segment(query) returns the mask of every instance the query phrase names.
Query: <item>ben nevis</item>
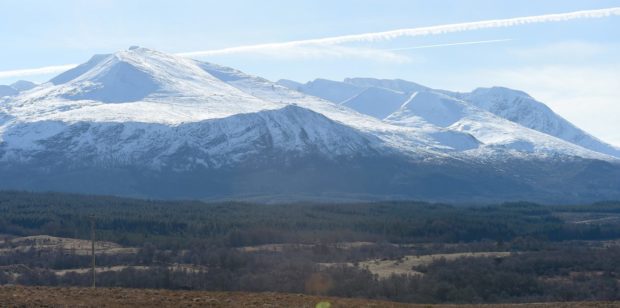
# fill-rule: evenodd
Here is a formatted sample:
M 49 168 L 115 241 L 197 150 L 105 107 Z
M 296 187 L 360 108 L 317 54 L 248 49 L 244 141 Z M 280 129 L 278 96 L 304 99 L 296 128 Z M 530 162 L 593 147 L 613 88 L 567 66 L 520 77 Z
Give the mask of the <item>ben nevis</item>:
M 350 78 L 343 81 L 318 80 L 307 84 L 283 81 L 277 83 L 230 68 L 135 46 L 112 54 L 95 55 L 83 64 L 64 72 L 42 84 L 15 89 L 0 99 L 0 189 L 71 192 L 157 198 L 328 200 L 333 199 L 395 200 L 402 199 L 456 202 L 527 200 L 548 203 L 594 201 L 620 198 L 620 150 L 592 136 L 561 117 L 545 105 L 524 92 L 505 88 L 480 88 L 468 93 L 435 89 L 402 80 L 384 80 L 369 78 Z

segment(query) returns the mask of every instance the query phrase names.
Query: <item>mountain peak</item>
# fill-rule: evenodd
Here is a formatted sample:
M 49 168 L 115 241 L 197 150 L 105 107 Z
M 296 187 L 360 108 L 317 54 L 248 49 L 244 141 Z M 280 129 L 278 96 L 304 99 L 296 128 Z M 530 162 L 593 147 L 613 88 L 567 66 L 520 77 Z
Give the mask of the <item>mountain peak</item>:
M 302 83 L 292 80 L 286 79 L 281 79 L 276 82 L 276 83 L 287 88 L 291 89 L 296 90 L 300 89 L 303 85 Z
M 471 92 L 472 94 L 481 95 L 485 95 L 506 96 L 519 97 L 532 98 L 530 95 L 523 91 L 513 89 L 505 87 L 497 86 L 492 87 L 480 87 Z
M 68 93 L 62 96 L 65 98 L 77 100 L 85 99 L 94 100 L 110 103 L 124 102 L 140 100 L 159 89 L 158 84 L 154 76 L 128 61 L 123 61 L 122 54 L 115 54 L 112 58 L 108 58 L 103 64 L 95 67 L 85 74 L 81 76 L 81 82 L 83 86 L 77 93 Z
M 412 82 L 400 79 L 387 79 L 365 78 L 345 78 L 344 83 L 350 84 L 359 87 L 374 87 L 390 89 L 391 90 L 406 93 L 411 93 L 421 91 L 427 91 L 432 89 L 425 86 Z
M 616 157 L 620 157 L 620 149 L 615 147 L 600 140 L 577 127 L 556 113 L 544 103 L 538 101 L 526 93 L 522 91 L 501 87 L 494 87 L 490 88 L 479 88 L 471 92 L 460 96 L 460 98 L 465 100 L 500 117 L 534 130 L 553 136 L 588 149 Z
M 68 100 L 92 100 L 107 103 L 136 102 L 151 97 L 171 96 L 196 97 L 222 92 L 222 88 L 230 88 L 205 71 L 193 60 L 168 54 L 137 46 L 133 46 L 128 49 L 119 51 L 112 54 L 95 55 L 88 61 L 50 80 L 51 84 L 58 86 L 51 94 Z
M 310 81 L 295 89 L 307 94 L 323 98 L 335 103 L 340 103 L 356 95 L 363 90 L 363 89 L 353 85 L 341 82 L 318 78 L 316 80 Z
M 285 103 L 270 103 L 243 92 L 210 74 L 206 68 L 207 64 L 190 59 L 139 47 L 119 51 L 111 54 L 95 55 L 85 63 L 63 73 L 32 90 L 13 97 L 8 103 L 16 107 L 13 112 L 20 118 L 43 120 L 114 122 L 132 121 L 141 122 L 173 124 L 225 117 L 241 113 L 249 113 L 267 109 L 281 108 Z
M 29 81 L 23 80 L 18 80 L 10 85 L 11 87 L 20 92 L 29 90 L 37 86 L 38 85 L 34 83 Z

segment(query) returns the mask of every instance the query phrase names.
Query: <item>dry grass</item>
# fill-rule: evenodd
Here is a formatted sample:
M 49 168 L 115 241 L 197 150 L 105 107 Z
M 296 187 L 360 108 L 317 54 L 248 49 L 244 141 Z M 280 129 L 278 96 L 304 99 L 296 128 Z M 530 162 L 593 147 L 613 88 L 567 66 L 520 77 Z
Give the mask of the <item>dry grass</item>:
M 533 304 L 471 305 L 439 305 L 409 304 L 359 299 L 351 299 L 294 294 L 269 293 L 182 291 L 139 289 L 105 288 L 92 289 L 88 288 L 61 288 L 39 287 L 5 286 L 0 288 L 0 306 L 5 307 L 159 307 L 301 307 L 314 308 L 321 302 L 330 302 L 330 308 L 343 307 L 411 307 L 420 308 L 433 307 L 437 308 L 446 307 L 470 308 L 477 307 L 535 307 L 546 308 L 550 307 L 571 308 L 583 307 L 588 308 L 611 307 L 620 307 L 620 303 L 608 302 L 541 303 Z
M 294 244 L 286 243 L 284 244 L 270 244 L 250 246 L 239 247 L 238 250 L 240 251 L 249 253 L 254 252 L 280 252 L 291 249 L 305 249 L 314 247 L 310 244 Z
M 207 267 L 203 266 L 188 264 L 173 264 L 168 266 L 169 271 L 181 271 L 194 273 L 205 272 L 207 271 Z M 141 270 L 147 270 L 151 267 L 144 266 L 118 265 L 115 266 L 97 267 L 96 270 L 97 273 L 110 272 L 118 272 L 126 269 Z M 76 268 L 74 269 L 51 270 L 57 275 L 62 276 L 68 273 L 73 273 L 82 274 L 91 272 L 91 268 Z
M 90 255 L 91 251 L 91 243 L 89 240 L 55 237 L 46 235 L 39 235 L 35 236 L 21 237 L 6 240 L 0 240 L 0 254 L 6 254 L 16 252 L 24 252 L 33 249 L 36 251 L 44 251 L 63 250 L 70 254 L 83 255 Z M 123 247 L 116 243 L 101 241 L 96 241 L 95 249 L 97 254 L 132 254 L 137 252 L 137 248 Z
M 314 244 L 300 244 L 285 243 L 281 244 L 270 244 L 240 247 L 239 250 L 243 252 L 281 252 L 286 250 L 299 249 L 310 249 L 319 245 Z M 360 247 L 376 245 L 376 243 L 368 242 L 342 242 L 338 243 L 323 244 L 326 246 L 341 249 L 347 249 L 360 248 Z
M 412 269 L 414 267 L 426 265 L 438 260 L 443 259 L 447 261 L 450 261 L 465 257 L 505 257 L 511 254 L 508 252 L 467 252 L 465 253 L 437 254 L 416 256 L 414 255 L 404 257 L 398 260 L 379 260 L 379 259 L 360 262 L 358 263 L 358 267 L 367 269 L 372 273 L 377 275 L 381 278 L 387 278 L 394 274 L 421 275 L 423 274 Z M 356 266 L 351 263 L 321 263 L 321 265 L 329 267 L 341 265 Z
M 138 289 L 104 288 L 93 289 L 85 288 L 16 287 L 0 287 L 0 306 L 25 306 L 30 307 L 51 306 L 74 307 L 310 307 L 314 307 L 321 302 L 329 302 L 332 307 L 409 307 L 405 304 L 355 299 L 347 299 L 313 296 L 297 294 L 222 292 L 181 291 Z

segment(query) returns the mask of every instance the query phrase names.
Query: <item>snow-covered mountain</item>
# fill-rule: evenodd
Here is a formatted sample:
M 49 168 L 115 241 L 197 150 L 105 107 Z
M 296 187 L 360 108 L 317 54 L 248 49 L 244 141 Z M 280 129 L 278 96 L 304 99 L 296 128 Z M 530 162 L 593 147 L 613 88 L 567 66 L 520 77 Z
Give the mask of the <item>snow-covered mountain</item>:
M 446 152 L 453 152 L 457 150 L 461 150 L 460 141 L 455 143 L 448 139 L 442 138 L 441 140 L 428 133 L 415 128 L 393 125 L 370 116 L 359 113 L 341 104 L 337 104 L 298 92 L 279 85 L 259 77 L 248 75 L 240 71 L 210 63 L 198 64 L 210 74 L 238 89 L 253 96 L 272 103 L 293 103 L 297 105 L 320 113 L 333 120 L 345 124 L 358 130 L 375 136 L 381 140 L 386 149 L 407 155 L 411 158 L 424 159 L 443 155 Z M 451 153 L 455 155 L 467 155 L 467 153 Z
M 409 100 L 402 105 L 399 110 L 385 118 L 387 122 L 400 125 L 417 127 L 432 125 L 470 134 L 479 141 L 488 146 L 500 147 L 512 150 L 514 155 L 530 152 L 537 148 L 544 147 L 548 149 L 547 153 L 553 153 L 553 149 L 559 149 L 565 146 L 564 141 L 514 123 L 464 101 L 433 91 L 415 92 Z
M 384 88 L 368 87 L 358 94 L 340 103 L 361 113 L 369 115 L 379 119 L 383 119 L 389 115 L 395 110 L 399 108 L 407 99 L 410 96 L 405 93 Z
M 431 90 L 431 89 L 422 85 L 412 82 L 400 79 L 386 79 L 364 78 L 347 78 L 342 82 L 346 84 L 354 85 L 361 88 L 369 88 L 371 87 L 389 89 L 395 91 L 404 93 L 411 94 L 415 92 Z
M 20 80 L 10 85 L 0 85 L 0 97 L 7 96 L 14 96 L 21 92 L 29 90 L 37 86 L 36 85 L 36 84 L 28 81 Z
M 48 82 L 3 99 L 0 113 L 0 188 L 71 191 L 169 198 L 225 198 L 282 196 L 295 199 L 302 195 L 310 198 L 415 199 L 451 201 L 530 200 L 553 202 L 560 200 L 596 200 L 620 197 L 620 167 L 617 159 L 510 121 L 469 101 L 401 80 L 349 79 L 343 83 L 320 80 L 304 85 L 285 81 L 276 83 L 226 67 L 179 57 L 139 47 L 134 47 L 108 55 L 96 55 L 84 64 L 59 75 Z M 339 103 L 311 95 L 306 91 L 314 91 Z
M 18 91 L 12 87 L 7 85 L 0 85 L 0 97 L 9 96 L 13 96 L 18 94 L 20 92 Z
M 367 78 L 352 78 L 341 82 L 322 79 L 317 79 L 304 84 L 289 80 L 279 80 L 277 83 L 287 88 L 343 105 L 359 112 L 379 119 L 383 119 L 401 106 L 404 101 L 410 96 L 410 92 L 406 91 L 402 91 L 400 87 L 396 87 L 398 90 L 373 84 L 371 80 Z M 403 82 L 403 88 L 408 89 L 409 87 Z M 394 84 L 399 84 L 400 81 L 394 81 Z
M 37 86 L 38 85 L 32 82 L 23 80 L 20 80 L 15 82 L 10 85 L 11 87 L 19 92 L 21 92 L 29 90 Z
M 352 78 L 347 78 L 343 81 L 336 81 L 324 79 L 316 79 L 303 84 L 295 81 L 283 79 L 278 81 L 278 84 L 303 93 L 324 99 L 336 103 L 341 103 L 352 99 L 356 96 L 369 89 L 375 89 L 371 91 L 381 92 L 379 90 L 389 90 L 385 94 L 390 97 L 394 92 L 404 94 L 403 103 L 413 92 L 433 90 L 429 88 L 412 82 L 399 79 Z M 375 97 L 378 99 L 384 99 L 381 97 Z
M 381 147 L 378 139 L 331 120 L 313 111 L 290 104 L 266 101 L 247 94 L 223 82 L 209 74 L 194 61 L 140 48 L 105 56 L 95 56 L 85 64 L 58 76 L 49 83 L 18 97 L 0 110 L 5 115 L 1 125 L 2 141 L 0 152 L 4 161 L 32 161 L 43 151 L 63 151 L 72 160 L 104 165 L 109 161 L 158 168 L 167 165 L 174 165 L 178 168 L 189 168 L 193 165 L 216 167 L 232 164 L 262 150 L 286 153 L 322 154 L 328 157 L 363 154 L 374 146 Z M 186 166 L 180 166 L 180 161 L 168 161 L 169 157 L 190 148 L 194 151 Z
M 303 84 L 288 80 L 281 80 L 277 82 L 281 85 L 313 96 L 322 98 L 333 102 L 340 103 L 358 94 L 364 90 L 364 87 L 360 87 L 350 84 L 334 81 L 323 79 L 316 79 L 314 80 Z
M 580 129 L 557 114 L 544 104 L 536 100 L 524 92 L 501 87 L 495 87 L 491 88 L 479 88 L 469 93 L 455 94 L 455 96 L 459 97 L 477 106 L 506 119 L 524 126 L 559 138 L 592 150 L 617 157 L 620 157 L 620 149 L 613 146 L 602 141 Z
M 347 78 L 343 82 L 331 81 L 330 95 L 334 96 L 338 85 L 344 88 L 352 85 L 358 87 L 359 93 L 349 98 L 347 105 L 356 111 L 382 119 L 393 113 L 401 113 L 400 107 L 413 95 L 419 92 L 429 92 L 440 93 L 465 102 L 517 124 L 566 141 L 593 151 L 620 158 L 620 149 L 604 142 L 582 130 L 555 113 L 547 106 L 521 91 L 501 87 L 485 88 L 478 88 L 471 92 L 462 93 L 429 88 L 412 82 L 398 79 L 391 80 L 367 78 Z M 330 99 L 321 93 L 312 93 L 321 98 Z M 305 92 L 305 87 L 298 87 L 299 91 Z M 348 95 L 348 91 L 342 91 L 340 95 Z M 372 95 L 365 95 L 364 91 L 370 91 Z M 400 98 L 394 93 L 401 93 Z M 432 98 L 433 94 L 425 97 Z M 443 115 L 450 117 L 449 113 Z

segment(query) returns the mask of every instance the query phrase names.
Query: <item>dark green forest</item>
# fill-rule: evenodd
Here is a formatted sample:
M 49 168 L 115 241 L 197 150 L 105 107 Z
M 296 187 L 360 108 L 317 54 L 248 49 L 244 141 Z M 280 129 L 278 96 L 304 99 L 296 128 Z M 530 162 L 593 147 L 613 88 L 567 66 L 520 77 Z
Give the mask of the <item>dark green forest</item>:
M 121 287 L 313 293 L 349 297 L 363 297 L 427 303 L 454 302 L 482 303 L 581 300 L 620 300 L 620 202 L 555 206 L 521 203 L 469 206 L 412 202 L 255 204 L 238 202 L 160 201 L 50 193 L 0 192 L 0 234 L 7 239 L 40 234 L 62 237 L 88 239 L 90 235 L 90 217 L 95 215 L 97 239 L 139 248 L 134 255 L 98 255 L 99 266 L 132 265 L 148 266 L 148 270 L 129 269 L 98 274 L 98 285 Z M 85 286 L 90 284 L 90 275 L 73 273 L 57 276 L 52 270 L 89 267 L 90 257 L 86 255 L 72 255 L 62 251 L 26 251 L 0 254 L 0 269 L 19 263 L 30 269 L 13 276 L 8 270 L 0 270 L 0 283 L 39 285 Z M 393 275 L 384 279 L 359 266 L 321 266 L 322 263 L 356 263 L 368 260 L 399 260 L 405 256 L 474 251 L 512 252 L 509 256 L 465 258 L 450 261 L 441 259 L 413 269 L 422 275 Z M 244 251 L 241 247 L 285 243 L 294 244 L 280 251 Z M 201 267 L 196 271 L 177 271 L 170 269 L 169 264 L 192 264 Z M 339 243 L 368 242 L 373 245 L 343 248 Z M 321 281 L 321 287 L 312 286 L 312 281 Z

